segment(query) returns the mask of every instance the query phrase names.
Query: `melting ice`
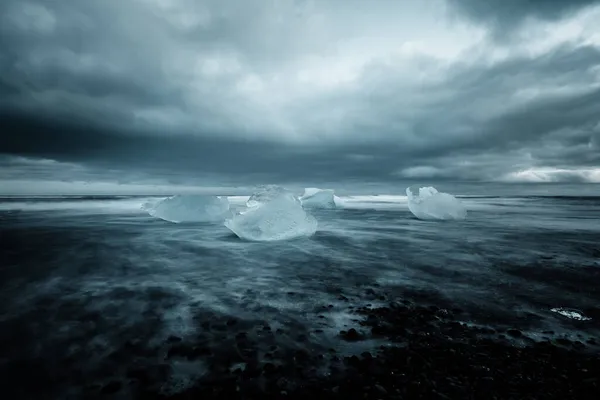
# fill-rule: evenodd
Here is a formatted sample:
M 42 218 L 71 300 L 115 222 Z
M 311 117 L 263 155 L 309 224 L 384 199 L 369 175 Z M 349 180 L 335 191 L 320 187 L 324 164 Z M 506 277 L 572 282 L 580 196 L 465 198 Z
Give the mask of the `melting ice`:
M 284 240 L 313 235 L 317 229 L 317 221 L 303 209 L 297 198 L 284 190 L 277 189 L 278 195 L 271 192 L 269 196 L 251 196 L 255 199 L 258 197 L 260 201 L 256 200 L 249 202 L 251 206 L 245 211 L 225 221 L 225 226 L 242 239 L 253 241 L 271 241 Z
M 283 194 L 289 195 L 293 197 L 295 201 L 299 201 L 294 197 L 292 192 L 285 188 L 277 185 L 265 185 L 263 186 L 259 186 L 246 202 L 247 207 L 255 207 L 264 203 L 266 203 L 274 199 Z
M 306 188 L 304 194 L 300 198 L 303 207 L 308 208 L 336 208 L 336 197 L 333 190 L 329 189 Z
M 214 222 L 223 221 L 229 214 L 229 200 L 225 197 L 198 195 L 177 195 L 159 201 L 155 203 L 150 202 L 143 204 L 142 209 L 146 211 L 152 216 L 171 222 L 177 223 L 186 222 Z
M 587 321 L 592 319 L 584 315 L 580 312 L 576 310 L 571 309 L 559 308 L 552 308 L 551 311 L 568 318 L 581 321 Z
M 408 208 L 415 217 L 425 220 L 461 220 L 466 218 L 467 212 L 465 208 L 457 198 L 449 194 L 439 192 L 433 187 L 408 187 L 406 191 L 408 202 Z

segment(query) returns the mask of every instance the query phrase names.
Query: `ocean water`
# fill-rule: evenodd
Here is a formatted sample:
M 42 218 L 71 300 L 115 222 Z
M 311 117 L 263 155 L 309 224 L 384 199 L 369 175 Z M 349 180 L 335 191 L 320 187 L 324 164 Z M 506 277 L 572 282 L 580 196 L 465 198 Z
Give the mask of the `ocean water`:
M 351 352 L 382 345 L 371 341 L 346 345 L 337 335 L 357 318 L 347 307 L 382 304 L 407 299 L 444 308 L 462 308 L 464 322 L 503 328 L 516 327 L 534 339 L 550 329 L 559 334 L 583 337 L 600 334 L 600 185 L 452 185 L 448 184 L 437 187 L 459 196 L 469 211 L 466 221 L 419 221 L 410 214 L 402 188 L 374 193 L 346 188 L 340 189 L 345 206 L 339 209 L 310 211 L 320 224 L 314 237 L 281 242 L 243 242 L 221 224 L 174 224 L 153 218 L 139 208 L 149 197 L 125 196 L 3 197 L 0 202 L 0 368 L 5 379 L 20 373 L 43 379 L 52 368 L 78 372 L 83 383 L 86 376 L 107 377 L 140 360 L 112 360 L 113 351 L 129 341 L 158 349 L 169 335 L 205 342 L 215 349 L 232 347 L 231 336 L 239 328 L 254 332 L 256 340 L 268 347 L 294 348 L 313 347 Z M 179 387 L 208 371 L 201 361 L 194 364 L 180 362 L 172 365 Z M 236 210 L 244 207 L 245 196 L 229 197 Z M 165 360 L 159 350 L 144 358 Z M 240 321 L 235 329 L 226 324 L 233 318 Z M 559 313 L 556 309 L 573 310 L 579 314 Z M 254 329 L 268 324 L 269 332 Z

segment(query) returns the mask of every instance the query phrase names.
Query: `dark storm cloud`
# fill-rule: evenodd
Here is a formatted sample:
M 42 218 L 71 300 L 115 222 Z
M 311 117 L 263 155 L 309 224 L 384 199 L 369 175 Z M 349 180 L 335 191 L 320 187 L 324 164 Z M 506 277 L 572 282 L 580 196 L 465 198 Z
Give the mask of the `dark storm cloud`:
M 529 153 L 534 157 L 533 164 L 569 167 L 598 165 L 599 160 L 597 123 L 600 106 L 600 91 L 586 88 L 570 93 L 541 96 L 499 111 L 497 104 L 510 103 L 511 96 L 535 77 L 537 84 L 544 88 L 565 83 L 591 82 L 590 68 L 600 64 L 600 53 L 596 48 L 584 47 L 578 48 L 564 47 L 545 57 L 532 59 L 511 59 L 486 70 L 476 65 L 456 70 L 443 84 L 428 87 L 432 94 L 410 119 L 401 112 L 403 98 L 399 104 L 384 89 L 374 86 L 367 89 L 372 93 L 368 103 L 363 102 L 364 96 L 357 96 L 353 108 L 370 117 L 371 124 L 354 126 L 355 131 L 349 131 L 343 143 L 293 146 L 259 139 L 247 140 L 206 135 L 199 137 L 184 135 L 150 135 L 128 129 L 121 132 L 105 127 L 100 122 L 64 121 L 50 118 L 36 119 L 28 114 L 3 114 L 1 123 L 13 134 L 1 136 L 0 146 L 4 152 L 105 166 L 135 167 L 145 171 L 178 170 L 197 174 L 210 173 L 267 175 L 297 179 L 334 179 L 342 177 L 389 179 L 390 172 L 427 166 L 435 169 L 421 169 L 421 173 L 409 172 L 402 176 L 409 178 L 427 177 L 442 178 L 493 179 L 501 174 L 509 155 Z M 399 130 L 389 129 L 401 122 L 405 126 Z M 377 140 L 363 133 L 378 132 Z M 481 159 L 495 160 L 487 166 Z M 477 163 L 467 161 L 479 158 Z
M 136 2 L 125 2 L 88 0 L 84 1 L 65 1 L 29 2 L 9 1 L 3 2 L 2 24 L 0 28 L 2 52 L 0 86 L 6 90 L 1 101 L 4 105 L 37 113 L 62 114 L 63 118 L 109 121 L 114 125 L 135 123 L 132 111 L 137 108 L 161 106 L 180 107 L 185 106 L 183 82 L 176 82 L 162 64 L 174 55 L 169 48 L 176 36 L 164 20 Z M 200 108 L 199 117 L 208 110 Z
M 1 3 L 0 44 L 0 154 L 11 157 L 1 178 L 41 177 L 44 173 L 58 179 L 76 175 L 90 180 L 95 174 L 112 180 L 157 177 L 169 182 L 209 179 L 227 179 L 265 183 L 271 181 L 334 181 L 338 180 L 443 179 L 493 180 L 511 172 L 532 167 L 581 168 L 599 166 L 600 51 L 597 45 L 566 43 L 540 54 L 516 52 L 497 62 L 474 58 L 449 64 L 429 55 L 419 54 L 391 63 L 376 59 L 364 65 L 351 84 L 323 88 L 312 82 L 316 93 L 283 83 L 277 94 L 267 82 L 305 70 L 304 57 L 325 57 L 336 45 L 335 26 L 325 24 L 310 2 L 281 1 L 275 4 L 256 0 L 245 2 L 211 2 L 142 0 L 129 2 L 88 0 L 32 2 L 6 1 Z M 492 18 L 471 3 L 452 0 L 468 15 L 484 20 Z M 574 9 L 563 5 L 555 12 L 539 11 L 539 18 L 555 19 Z M 498 23 L 509 26 L 509 5 L 492 14 Z M 565 172 L 560 179 L 580 179 L 581 175 Z M 532 9 L 525 9 L 520 15 L 533 14 Z M 26 162 L 13 156 L 28 157 Z
M 387 179 L 381 168 L 389 169 L 398 165 L 393 154 L 385 154 L 385 146 L 372 145 L 367 147 L 351 144 L 326 148 L 309 146 L 296 147 L 264 140 L 249 140 L 204 136 L 150 136 L 133 132 L 118 132 L 84 124 L 70 123 L 49 119 L 34 119 L 29 115 L 0 115 L 0 123 L 14 134 L 0 137 L 0 146 L 6 153 L 60 160 L 75 164 L 86 164 L 100 170 L 109 168 L 137 170 L 151 174 L 164 175 L 165 171 L 194 178 L 211 177 L 219 173 L 241 179 L 247 178 L 259 183 L 261 179 L 292 180 L 312 179 L 323 180 L 335 180 L 341 177 L 364 178 L 380 177 Z M 376 154 L 377 158 L 365 160 L 350 156 L 363 153 Z
M 0 179 L 4 180 L 21 179 L 44 179 L 48 177 L 48 173 L 51 172 L 55 179 L 59 180 L 68 179 L 73 179 L 74 175 L 79 175 L 84 178 L 84 169 L 75 164 L 57 162 L 57 161 L 49 159 L 29 159 L 25 157 L 6 156 L 0 155 Z M 86 178 L 91 178 L 91 176 L 86 176 Z
M 478 22 L 484 23 L 492 26 L 495 34 L 499 37 L 511 36 L 516 28 L 528 18 L 532 18 L 540 20 L 556 21 L 566 17 L 588 6 L 596 5 L 600 3 L 598 0 L 488 0 L 484 1 L 476 0 L 449 0 L 449 2 L 457 11 Z
M 375 116 L 372 120 L 380 123 L 371 125 L 368 129 L 382 132 L 389 126 L 404 124 L 405 132 L 387 131 L 389 137 L 396 137 L 397 154 L 406 164 L 434 167 L 436 176 L 470 176 L 479 175 L 488 178 L 498 177 L 502 170 L 514 164 L 512 155 L 531 155 L 530 165 L 572 167 L 584 166 L 591 167 L 600 165 L 600 152 L 598 147 L 600 96 L 599 77 L 600 51 L 597 47 L 567 45 L 541 57 L 517 57 L 486 67 L 476 64 L 456 68 L 441 85 L 428 85 L 420 89 L 428 94 L 422 104 L 413 109 L 417 96 L 404 99 L 384 93 L 368 100 L 372 108 L 362 113 Z M 496 163 L 490 165 L 468 162 L 483 155 L 487 158 L 495 158 Z

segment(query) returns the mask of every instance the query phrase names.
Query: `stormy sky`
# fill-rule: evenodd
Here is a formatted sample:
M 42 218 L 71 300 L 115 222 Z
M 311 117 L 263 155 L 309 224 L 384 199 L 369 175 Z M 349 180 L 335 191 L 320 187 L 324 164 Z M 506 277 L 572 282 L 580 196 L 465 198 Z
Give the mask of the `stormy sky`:
M 237 185 L 278 182 L 390 182 L 411 180 L 600 182 L 600 0 L 430 0 L 410 1 L 371 0 L 1 0 L 0 5 L 0 186 L 25 182 L 108 182 L 124 184 Z

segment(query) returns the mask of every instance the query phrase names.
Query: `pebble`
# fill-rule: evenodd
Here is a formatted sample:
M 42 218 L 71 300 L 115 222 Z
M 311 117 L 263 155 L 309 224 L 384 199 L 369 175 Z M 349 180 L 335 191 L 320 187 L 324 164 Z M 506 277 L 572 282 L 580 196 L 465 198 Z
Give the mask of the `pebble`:
M 505 332 L 508 334 L 508 335 L 516 338 L 516 337 L 520 337 L 522 336 L 522 332 L 520 330 L 514 329 L 510 329 Z
M 101 393 L 106 395 L 109 394 L 114 394 L 120 391 L 122 387 L 123 386 L 121 382 L 117 381 L 111 381 L 101 388 Z
M 168 337 L 167 340 L 168 343 L 177 343 L 182 341 L 182 338 L 178 336 L 172 335 Z

